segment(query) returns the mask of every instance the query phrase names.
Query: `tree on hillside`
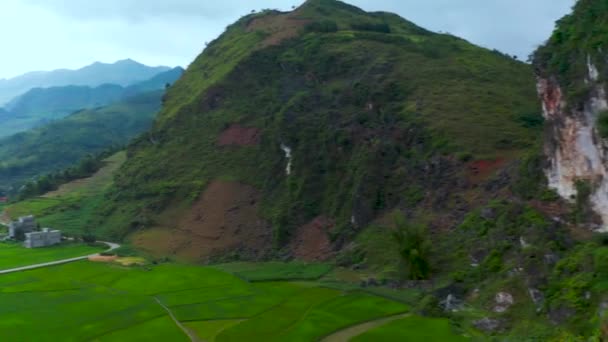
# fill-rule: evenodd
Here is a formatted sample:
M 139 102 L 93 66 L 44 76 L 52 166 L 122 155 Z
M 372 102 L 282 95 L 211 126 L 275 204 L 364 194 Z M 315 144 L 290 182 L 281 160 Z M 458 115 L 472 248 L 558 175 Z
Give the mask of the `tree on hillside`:
M 422 225 L 408 223 L 402 213 L 396 213 L 394 216 L 395 229 L 393 233 L 393 238 L 396 243 L 403 268 L 406 277 L 411 280 L 416 280 L 427 279 L 430 274 L 430 265 L 429 260 L 431 249 L 431 243 L 428 236 L 427 228 Z

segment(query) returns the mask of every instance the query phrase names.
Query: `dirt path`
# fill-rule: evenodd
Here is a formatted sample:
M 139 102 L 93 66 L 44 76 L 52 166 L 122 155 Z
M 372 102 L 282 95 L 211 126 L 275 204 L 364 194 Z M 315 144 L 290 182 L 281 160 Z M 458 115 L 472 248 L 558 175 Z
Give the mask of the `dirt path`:
M 165 305 L 156 297 L 154 297 L 155 301 L 167 312 L 170 317 L 175 323 L 189 338 L 192 342 L 205 342 L 198 338 L 198 337 L 193 331 L 185 326 L 177 319 L 169 308 Z
M 0 224 L 7 226 L 8 226 L 10 222 L 10 218 L 9 218 L 7 213 L 5 212 L 7 211 L 2 210 L 0 213 Z
M 100 252 L 95 254 L 89 255 L 67 259 L 60 260 L 51 262 L 37 264 L 15 268 L 12 269 L 0 270 L 0 275 L 5 274 L 24 271 L 29 270 L 40 268 L 47 267 L 64 264 L 87 259 L 91 257 L 95 257 L 100 255 Z M 99 241 L 101 243 L 108 245 L 109 249 L 104 252 L 108 252 L 116 249 L 120 247 L 120 245 L 115 243 Z
M 368 331 L 378 327 L 389 323 L 394 321 L 400 319 L 410 316 L 410 313 L 401 314 L 363 323 L 358 325 L 355 325 L 342 330 L 336 332 L 322 339 L 321 342 L 346 342 L 353 338 L 362 334 Z

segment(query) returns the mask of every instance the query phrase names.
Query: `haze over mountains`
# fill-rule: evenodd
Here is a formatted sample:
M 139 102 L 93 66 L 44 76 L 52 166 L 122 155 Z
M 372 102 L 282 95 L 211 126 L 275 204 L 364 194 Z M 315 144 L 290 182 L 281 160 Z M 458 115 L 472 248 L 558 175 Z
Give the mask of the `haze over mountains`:
M 71 85 L 95 87 L 104 84 L 115 84 L 123 86 L 128 86 L 151 78 L 162 72 L 168 71 L 172 68 L 166 66 L 150 67 L 129 59 L 125 59 L 111 64 L 98 62 L 92 64 L 76 70 L 61 69 L 52 71 L 37 71 L 28 73 L 9 79 L 0 79 L 0 107 L 14 98 L 34 88 L 64 86 Z
M 130 60 L 126 60 L 111 64 L 97 63 L 76 71 L 61 70 L 46 73 L 36 80 L 34 76 L 41 73 L 31 73 L 17 79 L 31 79 L 29 85 L 56 84 L 71 81 L 89 85 L 68 85 L 45 88 L 36 87 L 13 99 L 4 108 L 0 108 L 0 193 L 22 186 L 24 182 L 67 167 L 89 154 L 96 154 L 108 148 L 123 145 L 149 127 L 159 107 L 166 88 L 180 78 L 184 71 L 180 66 L 175 68 L 161 67 L 152 68 Z M 110 80 L 117 83 L 103 83 Z M 26 82 L 20 82 L 24 87 Z
M 152 68 L 127 60 L 109 65 L 97 63 L 88 68 L 80 69 L 85 71 L 81 73 L 77 71 L 70 72 L 71 77 L 63 79 L 85 80 L 93 86 L 73 84 L 46 88 L 36 87 L 17 97 L 8 102 L 0 113 L 0 137 L 4 137 L 33 128 L 64 117 L 78 110 L 95 108 L 107 105 L 145 92 L 163 89 L 180 77 L 184 70 L 180 66 L 172 69 L 164 67 Z M 104 70 L 109 75 L 105 75 L 100 71 L 99 77 L 88 77 L 93 74 L 93 69 Z M 112 79 L 120 83 L 105 83 L 94 86 L 104 80 Z M 147 76 L 142 82 L 128 83 L 128 79 L 134 80 Z M 121 72 L 125 73 L 121 80 L 118 76 Z M 48 72 L 49 75 L 56 72 Z

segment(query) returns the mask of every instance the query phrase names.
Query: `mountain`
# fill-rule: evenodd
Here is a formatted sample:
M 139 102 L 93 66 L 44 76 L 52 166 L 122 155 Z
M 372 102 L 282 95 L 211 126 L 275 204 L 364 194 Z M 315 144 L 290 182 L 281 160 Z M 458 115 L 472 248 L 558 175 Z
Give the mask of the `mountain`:
M 71 86 L 44 88 L 35 88 L 9 102 L 4 108 L 10 112 L 0 118 L 2 125 L 0 129 L 0 138 L 24 131 L 64 117 L 78 110 L 102 107 L 107 105 L 141 93 L 163 89 L 177 80 L 183 73 L 183 69 L 178 67 L 156 75 L 148 80 L 126 87 L 113 84 L 105 84 L 97 87 L 79 86 Z
M 155 222 L 150 213 L 168 210 L 172 204 L 203 199 L 208 188 L 217 186 L 254 193 L 257 205 L 252 218 L 262 223 L 258 235 L 260 249 L 242 246 L 254 255 L 265 254 L 269 246 L 284 247 L 297 237 L 298 230 L 318 217 L 326 217 L 335 226 L 331 239 L 345 240 L 398 206 L 410 203 L 413 216 L 419 203 L 433 204 L 429 211 L 449 213 L 449 206 L 472 208 L 490 195 L 480 184 L 490 181 L 495 171 L 507 169 L 538 143 L 540 126 L 528 123 L 541 117 L 530 66 L 498 53 L 482 49 L 454 36 L 429 32 L 393 14 L 366 12 L 335 0 L 310 1 L 295 11 L 287 13 L 270 11 L 242 18 L 207 48 L 168 92 L 164 106 L 152 130 L 129 147 L 130 158 L 117 176 L 115 206 L 129 209 L 122 225 L 112 225 L 119 238 L 129 233 L 129 227 L 150 226 L 134 219 L 140 216 Z M 438 215 L 434 224 L 445 228 L 459 221 L 459 215 Z M 214 253 L 201 251 L 204 258 Z M 464 198 L 461 193 L 476 194 Z
M 95 154 L 103 151 L 111 147 L 124 145 L 131 139 L 149 128 L 156 113 L 159 109 L 164 91 L 159 90 L 137 95 L 105 107 L 80 111 L 44 126 L 6 138 L 0 139 L 0 192 L 4 192 L 13 185 L 19 186 L 28 180 L 47 173 L 58 171 L 72 165 L 89 154 Z
M 32 72 L 10 79 L 0 79 L 0 105 L 4 104 L 16 97 L 25 93 L 34 88 L 44 88 L 70 85 L 95 87 L 105 84 L 115 84 L 123 86 L 128 86 L 143 81 L 147 80 L 159 74 L 171 70 L 167 67 L 149 67 L 132 60 L 126 59 L 110 64 L 97 62 L 93 64 L 77 70 L 71 70 L 63 69 L 52 71 L 42 71 Z

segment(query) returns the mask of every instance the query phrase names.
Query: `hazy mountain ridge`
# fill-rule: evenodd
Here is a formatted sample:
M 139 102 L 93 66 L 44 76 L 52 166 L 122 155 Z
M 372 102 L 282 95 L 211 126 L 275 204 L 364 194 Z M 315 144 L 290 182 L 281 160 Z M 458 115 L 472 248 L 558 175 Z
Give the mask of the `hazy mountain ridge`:
M 0 139 L 0 193 L 9 192 L 12 187 L 19 187 L 27 181 L 49 173 L 59 171 L 74 164 L 87 155 L 101 152 L 111 147 L 121 146 L 129 142 L 129 140 L 148 129 L 160 107 L 164 90 L 158 90 L 132 96 L 104 107 L 79 111 L 47 125 L 8 137 Z
M 160 73 L 168 71 L 172 68 L 163 66 L 157 67 L 149 67 L 132 60 L 126 59 L 111 64 L 98 62 L 76 70 L 63 69 L 51 71 L 38 71 L 29 73 L 9 79 L 4 79 L 0 80 L 0 105 L 4 104 L 16 97 L 23 94 L 33 88 L 41 88 L 74 85 L 95 87 L 104 84 L 115 84 L 123 86 L 128 86 L 151 78 Z
M 70 86 L 33 89 L 9 102 L 6 107 L 6 113 L 0 116 L 0 137 L 5 137 L 64 117 L 78 110 L 101 107 L 146 92 L 164 89 L 166 85 L 174 83 L 182 74 L 184 70 L 179 67 L 154 75 L 151 79 L 125 87 L 113 84 L 104 84 L 94 88 L 87 86 Z

